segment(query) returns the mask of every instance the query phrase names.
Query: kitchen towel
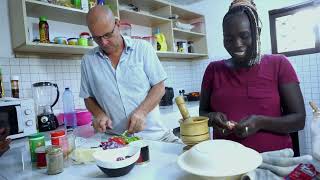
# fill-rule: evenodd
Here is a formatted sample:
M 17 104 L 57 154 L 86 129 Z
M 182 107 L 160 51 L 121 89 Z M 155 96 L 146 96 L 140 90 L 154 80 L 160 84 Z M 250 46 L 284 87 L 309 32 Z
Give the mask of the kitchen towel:
M 268 180 L 279 180 L 286 176 L 291 172 L 301 163 L 311 163 L 313 158 L 309 155 L 306 155 L 298 157 L 293 157 L 294 153 L 292 149 L 282 149 L 284 150 L 273 151 L 261 153 L 261 154 L 263 161 L 261 165 L 255 170 L 249 172 L 242 176 L 241 180 L 261 180 L 259 179 Z

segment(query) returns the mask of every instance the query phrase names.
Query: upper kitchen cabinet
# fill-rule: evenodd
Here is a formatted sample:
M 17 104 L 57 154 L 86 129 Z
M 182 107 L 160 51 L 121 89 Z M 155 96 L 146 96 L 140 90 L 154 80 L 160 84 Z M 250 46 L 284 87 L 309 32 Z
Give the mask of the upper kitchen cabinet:
M 26 53 L 36 55 L 60 54 L 65 56 L 74 55 L 82 55 L 92 48 L 92 46 L 69 45 L 49 43 L 41 43 L 35 40 L 39 38 L 38 24 L 40 16 L 46 16 L 49 24 L 49 32 L 50 40 L 53 41 L 54 37 L 78 38 L 81 32 L 88 32 L 86 25 L 86 15 L 87 11 L 80 9 L 58 5 L 36 0 L 9 0 L 10 19 L 11 29 L 12 47 L 16 54 L 24 54 Z M 117 0 L 112 0 L 111 2 L 113 6 L 112 10 L 117 18 L 119 18 L 117 4 Z
M 153 36 L 155 32 L 163 34 L 167 45 L 167 51 L 157 51 L 157 54 L 161 60 L 179 59 L 183 60 L 188 59 L 193 60 L 202 59 L 207 56 L 207 47 L 206 34 L 204 30 L 204 16 L 190 11 L 178 6 L 162 0 L 107 0 L 108 4 L 116 17 L 122 22 L 132 25 L 132 32 L 131 36 L 145 37 L 146 40 Z M 55 37 L 77 38 L 81 32 L 89 32 L 85 21 L 87 11 L 70 7 L 52 4 L 37 0 L 10 0 L 9 2 L 12 43 L 13 49 L 17 55 L 24 54 L 30 54 L 34 55 L 49 54 L 69 56 L 70 55 L 83 55 L 94 46 L 87 46 L 69 45 L 49 43 L 41 43 L 35 40 L 39 38 L 39 30 L 38 25 L 40 16 L 46 16 L 48 20 L 50 39 L 52 42 Z

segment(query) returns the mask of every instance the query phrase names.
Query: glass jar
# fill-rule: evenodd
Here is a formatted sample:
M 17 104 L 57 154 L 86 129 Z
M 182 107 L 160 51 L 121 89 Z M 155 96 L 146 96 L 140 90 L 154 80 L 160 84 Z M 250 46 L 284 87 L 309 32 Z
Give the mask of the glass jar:
M 48 175 L 54 175 L 63 172 L 64 164 L 63 156 L 63 152 L 61 148 L 57 146 L 49 146 L 46 150 L 46 155 L 47 167 L 47 171 Z
M 19 76 L 15 75 L 13 77 L 12 75 L 11 81 L 11 85 L 12 97 L 15 98 L 19 98 L 19 82 L 18 84 L 19 80 Z

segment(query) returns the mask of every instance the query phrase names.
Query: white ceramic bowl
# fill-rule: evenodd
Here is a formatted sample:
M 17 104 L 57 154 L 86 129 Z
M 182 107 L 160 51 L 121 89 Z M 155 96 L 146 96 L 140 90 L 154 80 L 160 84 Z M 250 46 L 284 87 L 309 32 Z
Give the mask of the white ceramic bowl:
M 236 179 L 240 176 L 244 174 L 257 168 L 262 162 L 262 158 L 260 154 L 256 151 L 252 149 L 246 147 L 236 142 L 231 141 L 227 140 L 209 140 L 200 143 L 194 146 L 189 150 L 180 155 L 178 159 L 178 164 L 181 168 L 189 173 L 205 177 L 209 179 L 224 179 L 228 176 L 228 179 Z
M 140 148 L 135 147 L 131 146 L 125 146 L 125 147 L 113 149 L 101 150 L 94 152 L 92 156 L 95 160 L 98 167 L 106 174 L 111 177 L 115 177 L 122 176 L 130 172 L 134 166 L 139 157 L 140 153 Z M 116 161 L 120 157 L 124 158 L 124 160 Z M 124 157 L 129 156 L 131 157 L 126 158 Z

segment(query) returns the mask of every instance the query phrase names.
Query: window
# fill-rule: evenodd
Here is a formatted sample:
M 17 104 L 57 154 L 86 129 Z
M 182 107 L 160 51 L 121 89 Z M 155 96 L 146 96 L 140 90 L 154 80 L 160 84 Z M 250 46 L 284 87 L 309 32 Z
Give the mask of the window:
M 315 53 L 320 52 L 320 0 L 315 0 L 304 3 L 280 9 L 273 10 L 269 11 L 270 29 L 272 53 L 276 54 L 278 53 L 283 54 L 287 56 L 291 56 L 307 54 Z

